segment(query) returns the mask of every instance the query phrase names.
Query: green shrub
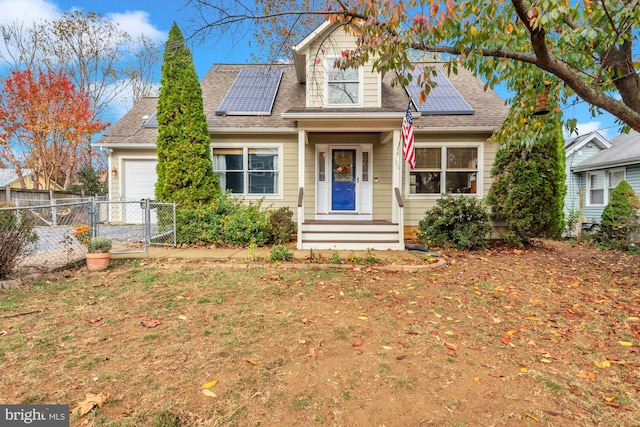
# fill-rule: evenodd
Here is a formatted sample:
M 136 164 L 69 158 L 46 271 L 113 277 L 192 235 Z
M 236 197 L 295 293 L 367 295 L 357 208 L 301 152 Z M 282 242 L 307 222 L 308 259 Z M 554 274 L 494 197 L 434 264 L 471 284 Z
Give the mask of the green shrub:
M 260 201 L 255 202 L 243 203 L 242 199 L 234 197 L 228 194 L 220 194 L 211 204 L 195 207 L 182 207 L 177 210 L 177 239 L 179 244 L 194 245 L 209 245 L 214 244 L 225 247 L 247 247 L 253 243 L 257 246 L 263 246 L 270 238 L 269 216 L 263 212 Z
M 599 228 L 598 237 L 598 241 L 606 246 L 617 249 L 629 249 L 631 233 L 639 229 L 638 209 L 640 208 L 639 200 L 632 188 L 624 179 L 611 193 L 611 199 L 603 211 Z
M 31 245 L 38 240 L 38 236 L 34 230 L 34 218 L 27 210 L 5 209 L 1 209 L 9 206 L 5 204 L 0 204 L 0 280 L 7 278 L 10 274 L 14 272 L 19 260 L 31 252 Z
M 271 233 L 271 242 L 277 245 L 288 243 L 291 239 L 291 235 L 297 231 L 296 223 L 292 220 L 293 212 L 287 207 L 282 207 L 270 212 L 269 222 Z
M 88 248 L 88 253 L 109 253 L 112 248 L 112 242 L 109 238 L 102 236 L 97 237 L 93 238 L 89 241 Z
M 293 257 L 293 251 L 289 247 L 280 245 L 276 245 L 271 249 L 270 254 L 270 261 L 273 262 L 286 261 L 290 261 Z
M 423 244 L 439 247 L 452 247 L 460 249 L 466 249 L 485 248 L 487 244 L 486 238 L 492 230 L 487 211 L 481 201 L 472 197 L 446 195 L 437 200 L 436 206 L 426 212 L 424 217 L 419 223 L 417 237 Z

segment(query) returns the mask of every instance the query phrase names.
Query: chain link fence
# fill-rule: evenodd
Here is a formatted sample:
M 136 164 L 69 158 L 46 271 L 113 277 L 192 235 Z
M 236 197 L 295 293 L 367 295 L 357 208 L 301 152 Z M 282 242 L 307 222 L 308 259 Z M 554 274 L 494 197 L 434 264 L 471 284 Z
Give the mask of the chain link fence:
M 105 236 L 113 241 L 112 253 L 137 253 L 146 252 L 149 245 L 161 245 L 172 246 L 176 245 L 175 204 L 154 202 L 148 199 L 140 201 L 112 201 L 96 198 L 90 198 L 83 201 L 56 200 L 47 205 L 42 204 L 38 205 L 32 201 L 18 200 L 19 206 L 0 208 L 0 280 L 7 277 L 18 277 L 37 272 L 59 269 L 83 260 L 86 249 L 72 234 L 79 227 L 87 225 L 92 228 L 93 236 Z

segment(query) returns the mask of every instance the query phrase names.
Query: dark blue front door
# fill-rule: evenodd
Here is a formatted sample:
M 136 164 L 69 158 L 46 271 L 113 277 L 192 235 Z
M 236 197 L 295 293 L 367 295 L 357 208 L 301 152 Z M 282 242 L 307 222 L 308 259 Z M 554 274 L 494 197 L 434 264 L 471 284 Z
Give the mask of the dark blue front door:
M 356 207 L 356 182 L 355 178 L 356 174 L 355 168 L 356 162 L 356 149 L 334 149 L 332 152 L 332 210 L 337 211 L 355 211 Z

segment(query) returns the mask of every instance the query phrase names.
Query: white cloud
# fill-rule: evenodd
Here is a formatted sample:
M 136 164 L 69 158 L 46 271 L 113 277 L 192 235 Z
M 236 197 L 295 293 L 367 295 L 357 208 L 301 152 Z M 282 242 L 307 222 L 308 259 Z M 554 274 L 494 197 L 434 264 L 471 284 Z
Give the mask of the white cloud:
M 578 131 L 578 135 L 582 135 L 590 133 L 599 130 L 602 124 L 601 122 L 590 122 L 586 123 L 578 123 L 577 126 Z
M 159 30 L 149 21 L 149 16 L 148 12 L 136 10 L 138 11 L 127 11 L 123 13 L 109 13 L 105 15 L 106 18 L 119 25 L 121 29 L 125 31 L 134 38 L 143 35 L 156 42 L 163 41 L 167 38 L 167 33 Z
M 47 19 L 54 19 L 62 16 L 62 11 L 52 2 L 44 0 L 0 0 L 0 9 L 2 12 L 0 15 L 0 24 L 12 24 L 18 21 L 25 23 L 29 23 Z

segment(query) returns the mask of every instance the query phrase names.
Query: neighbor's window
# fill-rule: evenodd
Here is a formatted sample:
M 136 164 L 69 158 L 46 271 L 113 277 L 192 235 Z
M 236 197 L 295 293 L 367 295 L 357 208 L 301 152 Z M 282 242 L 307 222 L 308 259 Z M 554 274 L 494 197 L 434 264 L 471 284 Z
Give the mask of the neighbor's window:
M 597 173 L 591 173 L 587 175 L 588 182 L 589 200 L 589 204 L 594 205 L 604 205 L 604 198 L 605 178 L 604 172 L 599 172 Z
M 462 193 L 469 194 L 477 194 L 478 160 L 478 147 L 415 147 L 416 166 L 414 170 L 410 171 L 410 194 L 442 194 L 447 193 L 458 194 Z
M 360 105 L 360 71 L 356 68 L 349 68 L 345 70 L 341 70 L 333 66 L 333 59 L 328 66 L 327 81 L 328 105 Z
M 232 194 L 249 195 L 271 195 L 279 193 L 279 149 L 275 147 L 236 147 L 232 148 L 213 148 L 213 162 L 214 172 L 220 177 L 220 186 L 223 191 L 229 190 Z

